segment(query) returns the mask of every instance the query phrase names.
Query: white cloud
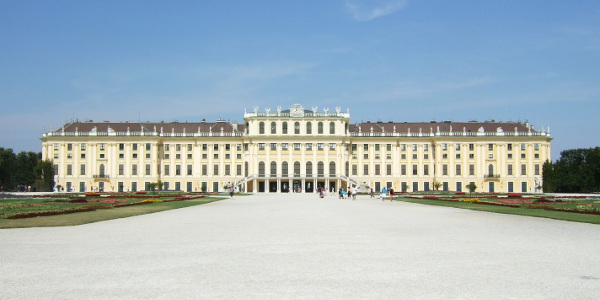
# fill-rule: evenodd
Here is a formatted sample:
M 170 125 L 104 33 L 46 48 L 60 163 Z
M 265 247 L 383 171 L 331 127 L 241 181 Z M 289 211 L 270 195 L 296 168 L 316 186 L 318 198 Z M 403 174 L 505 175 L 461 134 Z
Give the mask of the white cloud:
M 365 0 L 361 1 L 353 0 L 347 0 L 345 5 L 348 12 L 350 13 L 354 20 L 363 22 L 370 21 L 374 19 L 394 13 L 402 9 L 408 5 L 408 0 L 385 1 L 381 1 Z

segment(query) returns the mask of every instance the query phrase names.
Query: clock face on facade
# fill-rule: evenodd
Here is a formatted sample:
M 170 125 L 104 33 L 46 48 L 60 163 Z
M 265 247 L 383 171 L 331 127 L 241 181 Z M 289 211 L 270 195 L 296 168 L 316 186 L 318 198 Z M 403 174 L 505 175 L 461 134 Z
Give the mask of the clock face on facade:
M 304 111 L 303 107 L 299 104 L 294 104 L 290 111 L 290 116 L 295 117 L 303 117 L 304 115 Z

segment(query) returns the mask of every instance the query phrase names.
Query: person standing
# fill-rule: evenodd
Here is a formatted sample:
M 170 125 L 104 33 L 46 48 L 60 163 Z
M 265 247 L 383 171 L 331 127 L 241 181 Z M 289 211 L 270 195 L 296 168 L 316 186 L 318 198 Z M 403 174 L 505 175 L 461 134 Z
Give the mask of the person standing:
M 353 194 L 353 191 L 349 186 L 348 191 L 348 199 L 350 199 L 351 198 Z
M 387 194 L 387 190 L 384 186 L 383 189 L 381 191 L 380 197 L 382 201 L 384 201 Z
M 235 190 L 233 185 L 232 185 L 229 190 L 229 194 L 231 198 L 233 198 L 234 192 Z
M 352 194 L 353 200 L 356 200 L 356 196 L 358 192 L 358 188 L 355 186 L 353 189 Z
M 389 189 L 390 197 L 390 201 L 393 201 L 394 195 L 395 195 L 394 190 L 392 187 Z

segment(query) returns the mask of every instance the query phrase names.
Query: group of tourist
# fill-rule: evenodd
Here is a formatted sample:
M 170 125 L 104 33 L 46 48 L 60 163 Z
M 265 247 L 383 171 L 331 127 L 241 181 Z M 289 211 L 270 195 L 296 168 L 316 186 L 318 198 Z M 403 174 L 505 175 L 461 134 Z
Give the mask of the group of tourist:
M 358 193 L 358 189 L 355 185 L 354 187 L 345 189 L 346 188 L 340 188 L 338 191 L 338 195 L 339 199 L 349 199 L 356 200 L 356 196 Z M 394 189 L 390 187 L 388 190 L 385 186 L 379 194 L 379 197 L 383 202 L 388 196 L 391 202 L 395 196 Z M 325 195 L 326 191 L 324 187 L 317 187 L 317 195 L 322 199 Z M 370 189 L 369 194 L 371 198 L 375 197 L 374 189 Z M 334 193 L 334 190 L 331 191 Z

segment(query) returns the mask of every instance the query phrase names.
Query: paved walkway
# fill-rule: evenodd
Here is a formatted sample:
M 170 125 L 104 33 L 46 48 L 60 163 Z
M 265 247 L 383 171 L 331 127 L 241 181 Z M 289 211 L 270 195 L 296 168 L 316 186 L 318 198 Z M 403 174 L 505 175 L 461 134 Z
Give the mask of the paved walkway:
M 321 200 L 313 194 L 267 194 L 243 197 L 182 209 L 73 227 L 17 229 L 0 229 L 0 299 L 121 299 L 125 298 L 196 299 L 543 299 L 596 299 L 600 293 L 600 226 L 535 218 L 487 213 L 398 202 L 383 202 L 360 195 L 357 201 L 336 199 L 333 195 Z

